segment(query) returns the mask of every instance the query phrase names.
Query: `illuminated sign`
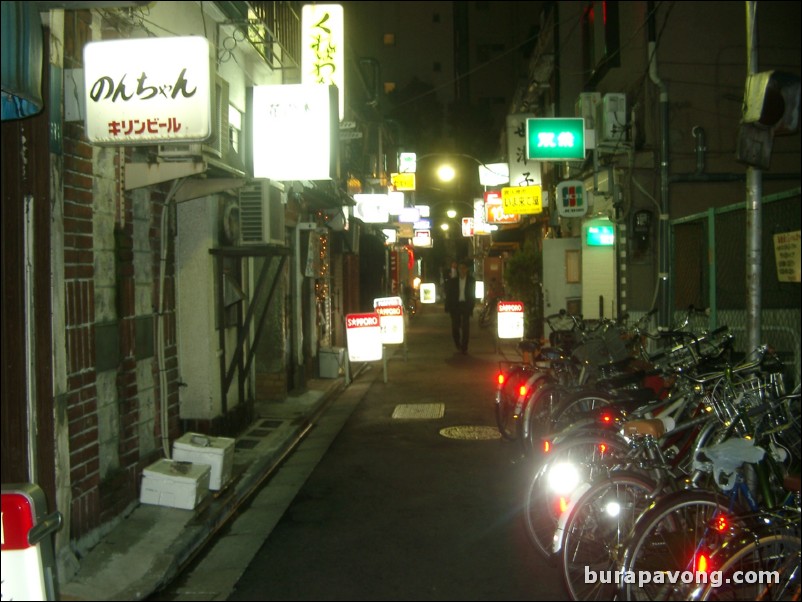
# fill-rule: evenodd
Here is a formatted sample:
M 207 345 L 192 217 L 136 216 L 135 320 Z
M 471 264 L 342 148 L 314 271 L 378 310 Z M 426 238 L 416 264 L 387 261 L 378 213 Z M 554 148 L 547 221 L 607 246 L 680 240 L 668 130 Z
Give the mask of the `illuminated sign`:
M 422 304 L 432 304 L 436 302 L 436 287 L 435 283 L 421 283 L 419 290 L 420 300 Z
M 465 237 L 470 237 L 474 236 L 474 218 L 463 217 L 462 220 L 462 235 Z
M 396 191 L 416 191 L 416 173 L 395 173 L 391 175 L 391 181 Z
M 558 215 L 562 217 L 579 217 L 584 216 L 587 212 L 587 201 L 584 190 L 584 184 L 580 181 L 571 180 L 559 183 L 556 187 L 556 204 Z
M 374 311 L 380 316 L 380 325 L 383 344 L 400 344 L 404 342 L 404 317 L 402 300 L 398 297 L 374 298 Z
M 615 238 L 614 225 L 607 220 L 601 222 L 597 221 L 591 222 L 585 225 L 586 239 L 587 246 L 614 246 Z
M 388 208 L 388 199 L 387 195 L 381 194 L 355 194 L 353 197 L 356 204 L 353 208 L 353 213 L 355 217 L 361 220 L 365 223 L 387 223 L 391 220 Z
M 572 160 L 585 160 L 584 119 L 580 118 L 533 118 L 526 121 L 527 158 L 543 161 Z
M 338 122 L 344 119 L 344 92 L 345 88 L 344 75 L 345 71 L 344 62 L 345 55 L 343 6 L 336 4 L 306 4 L 302 7 L 301 48 L 302 83 L 332 85 L 337 86 L 339 103 Z
M 314 84 L 253 86 L 253 165 L 254 177 L 281 180 L 329 180 L 335 177 L 339 144 L 337 114 L 337 89 L 332 86 Z
M 377 313 L 366 313 L 362 314 L 346 314 L 346 335 L 349 357 L 350 361 L 370 361 L 381 360 L 383 354 L 380 318 Z
M 487 165 L 480 165 L 478 169 L 480 186 L 499 186 L 509 183 L 510 179 L 509 175 L 510 171 L 508 163 L 496 163 Z
M 484 193 L 485 197 L 484 207 L 485 211 L 485 219 L 488 224 L 514 224 L 520 222 L 520 215 L 516 214 L 508 214 L 504 211 L 501 193 L 498 191 L 489 191 Z
M 199 36 L 142 38 L 91 42 L 84 47 L 84 77 L 86 108 L 85 131 L 88 141 L 97 144 L 154 144 L 162 142 L 201 141 L 208 139 L 212 133 L 211 127 L 213 95 L 212 63 L 213 49 L 206 38 Z
M 502 204 L 504 213 L 521 215 L 524 214 L 537 214 L 542 213 L 542 187 L 538 185 L 534 186 L 514 187 L 508 187 L 502 188 Z
M 499 339 L 523 338 L 524 332 L 524 306 L 523 302 L 517 301 L 499 301 L 497 304 L 497 330 Z
M 398 156 L 398 162 L 399 172 L 404 173 L 416 173 L 417 155 L 413 152 L 401 152 Z

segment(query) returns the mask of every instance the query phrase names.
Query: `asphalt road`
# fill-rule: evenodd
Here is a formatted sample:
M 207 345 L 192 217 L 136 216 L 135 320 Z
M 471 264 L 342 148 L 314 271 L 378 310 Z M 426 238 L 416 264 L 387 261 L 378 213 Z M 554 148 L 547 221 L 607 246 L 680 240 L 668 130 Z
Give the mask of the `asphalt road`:
M 455 350 L 449 333 L 450 323 L 441 305 L 429 305 L 411 320 L 407 333 L 407 354 L 398 347 L 389 362 L 385 384 L 380 362 L 356 378 L 350 389 L 363 385 L 353 409 L 281 515 L 266 533 L 266 540 L 232 587 L 228 600 L 568 600 L 559 573 L 538 556 L 527 539 L 519 511 L 530 467 L 521 459 L 517 444 L 498 438 L 493 411 L 494 375 L 501 356 L 491 332 L 479 328 L 476 312 L 473 317 L 471 346 L 466 356 Z M 513 356 L 514 345 L 508 345 L 507 358 Z

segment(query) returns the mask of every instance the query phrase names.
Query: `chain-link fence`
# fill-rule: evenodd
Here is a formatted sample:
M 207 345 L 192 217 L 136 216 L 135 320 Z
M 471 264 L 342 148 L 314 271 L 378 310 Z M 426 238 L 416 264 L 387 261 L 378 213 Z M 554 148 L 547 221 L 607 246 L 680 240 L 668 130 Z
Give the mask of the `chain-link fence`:
M 701 308 L 710 307 L 709 329 L 726 324 L 735 336 L 735 351 L 747 353 L 747 315 L 746 254 L 747 232 L 745 202 L 671 221 L 671 237 L 672 295 L 677 316 L 684 313 L 690 305 Z M 800 375 L 800 283 L 780 281 L 775 258 L 774 234 L 800 231 L 800 187 L 780 193 L 763 197 L 762 202 L 761 323 L 762 341 L 774 347 L 792 371 L 789 375 L 798 384 Z

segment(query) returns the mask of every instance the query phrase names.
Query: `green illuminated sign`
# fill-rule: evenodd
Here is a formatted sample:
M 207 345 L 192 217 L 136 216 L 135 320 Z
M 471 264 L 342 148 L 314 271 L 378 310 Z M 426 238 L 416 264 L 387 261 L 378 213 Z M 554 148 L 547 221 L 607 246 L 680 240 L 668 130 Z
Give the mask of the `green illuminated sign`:
M 586 242 L 588 246 L 613 246 L 615 241 L 614 226 L 611 224 L 603 224 L 590 222 L 586 227 Z
M 568 160 L 584 160 L 585 156 L 584 123 L 584 118 L 532 118 L 526 120 L 527 159 L 547 161 Z

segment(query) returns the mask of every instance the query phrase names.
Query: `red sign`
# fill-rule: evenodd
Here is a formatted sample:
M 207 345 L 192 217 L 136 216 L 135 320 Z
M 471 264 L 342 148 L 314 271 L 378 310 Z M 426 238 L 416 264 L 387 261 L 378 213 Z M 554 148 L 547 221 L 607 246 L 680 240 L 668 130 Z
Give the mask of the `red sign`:
M 497 307 L 498 313 L 512 312 L 523 313 L 523 302 L 517 301 L 499 301 Z
M 379 315 L 376 313 L 366 313 L 362 314 L 348 314 L 346 317 L 346 328 L 350 329 L 353 328 L 376 328 L 380 326 Z
M 391 251 L 389 254 L 389 280 L 391 293 L 396 296 L 399 291 L 399 251 Z
M 381 317 L 386 316 L 399 316 L 403 315 L 402 306 L 377 306 L 375 309 L 376 313 Z
M 494 224 L 513 224 L 520 222 L 520 215 L 514 214 L 508 214 L 504 212 L 502 199 L 500 191 L 489 191 L 485 193 L 485 219 L 487 223 Z

